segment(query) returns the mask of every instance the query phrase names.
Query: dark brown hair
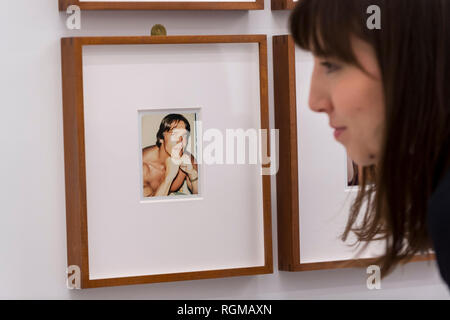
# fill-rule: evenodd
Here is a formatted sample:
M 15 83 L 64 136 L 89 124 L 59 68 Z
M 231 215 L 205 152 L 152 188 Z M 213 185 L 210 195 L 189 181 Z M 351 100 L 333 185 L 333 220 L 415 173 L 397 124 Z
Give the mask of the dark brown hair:
M 171 130 L 181 121 L 183 121 L 185 125 L 186 130 L 190 133 L 190 125 L 188 121 L 183 115 L 179 114 L 169 114 L 163 118 L 160 124 L 160 126 L 156 136 L 157 140 L 156 139 L 156 144 L 159 148 L 161 144 L 160 140 L 165 138 L 164 137 L 164 132 L 167 132 Z
M 364 243 L 363 251 L 371 240 L 386 239 L 385 254 L 374 263 L 380 265 L 382 278 L 391 272 L 398 263 L 406 263 L 416 253 L 429 253 L 432 243 L 427 222 L 427 207 L 430 196 L 449 166 L 450 110 L 450 3 L 446 0 L 300 0 L 290 16 L 290 30 L 296 43 L 302 48 L 322 57 L 331 56 L 362 69 L 352 50 L 351 35 L 356 36 L 370 44 L 374 48 L 382 76 L 385 103 L 385 128 L 380 157 L 376 165 L 364 167 L 359 178 L 360 189 L 351 209 L 345 230 L 340 237 L 344 242 L 350 232 L 354 232 L 357 240 L 353 245 Z M 381 29 L 369 29 L 366 23 L 371 14 L 366 13 L 370 5 L 377 5 L 381 11 Z M 356 221 L 360 213 L 364 215 L 360 221 Z

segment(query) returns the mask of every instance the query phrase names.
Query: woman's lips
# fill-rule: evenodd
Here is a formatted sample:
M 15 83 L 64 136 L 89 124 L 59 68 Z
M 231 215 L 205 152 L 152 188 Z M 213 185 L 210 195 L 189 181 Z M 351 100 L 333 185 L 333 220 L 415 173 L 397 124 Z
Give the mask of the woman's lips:
M 342 128 L 335 128 L 334 135 L 335 139 L 338 139 L 346 129 L 345 127 L 340 127 Z

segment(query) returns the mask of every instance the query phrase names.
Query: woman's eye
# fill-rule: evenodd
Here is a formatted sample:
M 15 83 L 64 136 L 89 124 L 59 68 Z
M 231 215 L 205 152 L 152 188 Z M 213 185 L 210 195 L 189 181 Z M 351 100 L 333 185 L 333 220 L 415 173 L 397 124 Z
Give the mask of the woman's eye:
M 326 61 L 322 62 L 321 61 L 321 65 L 325 68 L 327 73 L 330 73 L 339 69 L 339 68 L 336 64 Z

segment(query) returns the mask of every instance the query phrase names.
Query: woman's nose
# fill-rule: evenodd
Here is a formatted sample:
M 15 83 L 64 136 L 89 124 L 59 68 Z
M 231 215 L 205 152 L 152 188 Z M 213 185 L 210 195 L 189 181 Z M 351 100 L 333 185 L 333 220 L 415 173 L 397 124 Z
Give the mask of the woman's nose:
M 324 112 L 329 113 L 332 109 L 332 104 L 330 96 L 328 83 L 326 77 L 324 77 L 316 63 L 311 77 L 311 82 L 309 96 L 309 107 L 312 111 L 319 112 Z
M 321 97 L 315 97 L 314 95 L 310 95 L 309 102 L 309 106 L 312 111 L 319 112 L 330 113 L 332 106 L 330 99 L 324 97 L 320 98 Z

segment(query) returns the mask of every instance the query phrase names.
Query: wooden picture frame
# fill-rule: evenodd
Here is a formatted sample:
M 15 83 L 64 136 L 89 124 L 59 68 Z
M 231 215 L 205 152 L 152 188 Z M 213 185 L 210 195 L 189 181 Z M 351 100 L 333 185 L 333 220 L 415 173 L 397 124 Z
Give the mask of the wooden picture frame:
M 175 2 L 159 1 L 148 1 L 144 2 L 134 1 L 109 1 L 105 2 L 101 1 L 84 2 L 79 0 L 59 0 L 59 11 L 65 11 L 70 5 L 77 5 L 82 10 L 264 10 L 264 0 L 246 1 L 179 1 Z
M 377 258 L 367 258 L 343 260 L 335 260 L 316 262 L 303 262 L 300 247 L 300 230 L 301 212 L 299 212 L 299 191 L 299 162 L 297 115 L 296 62 L 295 45 L 294 41 L 290 35 L 279 35 L 273 37 L 274 94 L 275 104 L 275 124 L 279 131 L 279 170 L 277 176 L 277 202 L 278 256 L 279 270 L 286 271 L 301 271 L 342 268 L 362 267 L 374 262 Z M 418 255 L 412 258 L 411 262 L 416 261 L 426 261 L 435 259 L 435 254 L 428 255 Z
M 292 10 L 300 0 L 295 1 L 293 0 L 271 0 L 271 10 Z
M 85 141 L 85 91 L 83 79 L 83 51 L 85 47 L 95 46 L 101 48 L 110 45 L 114 47 L 118 45 L 135 46 L 157 45 L 162 44 L 178 45 L 235 44 L 247 44 L 252 45 L 252 52 L 259 56 L 259 62 L 253 60 L 257 73 L 254 77 L 259 77 L 259 90 L 251 94 L 258 97 L 260 109 L 260 117 L 254 120 L 260 124 L 261 129 L 269 129 L 267 69 L 267 41 L 265 35 L 210 35 L 206 36 L 150 36 L 128 37 L 74 37 L 61 39 L 64 141 L 66 198 L 66 215 L 68 262 L 68 266 L 79 266 L 81 271 L 81 288 L 89 288 L 161 282 L 266 274 L 273 272 L 271 213 L 271 197 L 270 176 L 264 175 L 255 178 L 261 185 L 261 195 L 262 203 L 257 206 L 261 209 L 261 214 L 255 215 L 262 224 L 256 227 L 260 231 L 262 240 L 260 244 L 263 265 L 225 269 L 170 273 L 95 279 L 90 279 L 90 267 L 88 241 L 88 222 Z

